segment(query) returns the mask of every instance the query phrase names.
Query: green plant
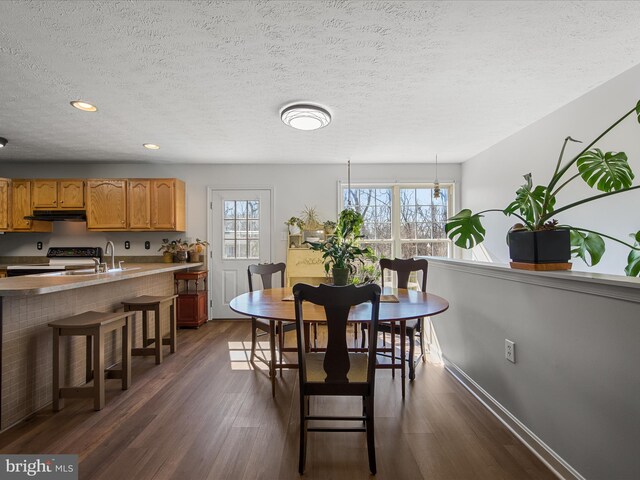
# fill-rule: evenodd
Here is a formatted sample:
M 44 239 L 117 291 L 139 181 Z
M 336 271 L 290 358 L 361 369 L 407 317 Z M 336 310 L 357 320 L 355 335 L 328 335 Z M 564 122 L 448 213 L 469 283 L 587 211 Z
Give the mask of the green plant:
M 490 209 L 475 213 L 468 209 L 464 209 L 448 219 L 444 229 L 457 246 L 464 248 L 472 248 L 483 241 L 486 233 L 481 221 L 484 213 L 491 212 L 501 212 L 505 215 L 517 217 L 523 223 L 517 223 L 510 231 L 524 230 L 531 231 L 562 228 L 570 230 L 572 256 L 581 258 L 590 266 L 597 265 L 605 251 L 605 243 L 603 237 L 631 248 L 625 273 L 630 276 L 640 276 L 640 230 L 632 235 L 636 241 L 633 245 L 613 237 L 581 227 L 560 224 L 552 218 L 558 214 L 577 206 L 603 198 L 637 189 L 640 185 L 632 185 L 634 176 L 624 152 L 603 152 L 598 148 L 592 148 L 598 141 L 630 115 L 635 114 L 640 123 L 640 100 L 637 105 L 609 127 L 572 159 L 563 164 L 563 156 L 568 142 L 583 143 L 570 137 L 565 138 L 554 172 L 548 184 L 534 186 L 531 174 L 524 175 L 526 183 L 517 190 L 515 200 L 504 209 Z M 556 206 L 558 193 L 567 185 L 580 176 L 587 185 L 604 193 L 590 196 L 561 207 Z M 576 170 L 568 179 L 564 178 L 575 164 Z
M 204 251 L 205 247 L 209 247 L 209 243 L 206 241 L 201 240 L 197 238 L 196 237 L 196 241 L 192 243 L 188 244 L 188 251 L 193 252 L 201 253 Z
M 328 220 L 323 223 L 323 228 L 324 226 L 325 230 L 335 230 L 337 223 L 333 221 L 329 220 Z
M 286 226 L 296 226 L 301 230 L 303 230 L 305 225 L 304 221 L 301 218 L 293 216 L 290 219 L 284 222 Z
M 176 253 L 179 251 L 189 251 L 189 243 L 184 241 L 180 239 L 170 241 L 167 239 L 162 239 L 162 243 L 158 251 L 165 253 Z
M 364 263 L 365 259 L 373 256 L 373 252 L 369 247 L 363 248 L 359 247 L 360 232 L 364 221 L 362 215 L 350 209 L 345 209 L 340 214 L 336 227 L 335 234 L 324 241 L 316 242 L 303 242 L 309 245 L 312 250 L 319 251 L 323 253 L 324 266 L 327 273 L 333 268 L 342 269 L 348 269 L 352 275 L 356 270 L 355 263 Z

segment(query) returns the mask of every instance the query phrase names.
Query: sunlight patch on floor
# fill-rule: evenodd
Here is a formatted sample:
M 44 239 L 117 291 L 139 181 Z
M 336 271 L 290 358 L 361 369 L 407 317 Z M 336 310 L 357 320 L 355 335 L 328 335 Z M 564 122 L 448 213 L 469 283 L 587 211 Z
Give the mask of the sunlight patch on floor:
M 233 370 L 252 370 L 256 369 L 261 370 L 269 370 L 266 364 L 256 359 L 254 364 L 250 363 L 251 351 L 251 342 L 236 342 L 228 342 L 229 358 L 232 371 Z M 268 360 L 270 359 L 270 349 L 269 342 L 257 342 L 256 350 L 256 354 L 259 355 Z

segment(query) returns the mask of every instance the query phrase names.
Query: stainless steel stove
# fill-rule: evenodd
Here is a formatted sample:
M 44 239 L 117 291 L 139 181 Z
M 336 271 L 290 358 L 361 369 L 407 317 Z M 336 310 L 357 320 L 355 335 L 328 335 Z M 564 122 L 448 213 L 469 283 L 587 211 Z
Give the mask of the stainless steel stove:
M 103 252 L 101 247 L 50 247 L 47 253 L 48 263 L 25 265 L 7 265 L 7 276 L 11 277 L 55 272 L 91 266 L 95 266 L 94 257 L 102 263 L 103 257 Z

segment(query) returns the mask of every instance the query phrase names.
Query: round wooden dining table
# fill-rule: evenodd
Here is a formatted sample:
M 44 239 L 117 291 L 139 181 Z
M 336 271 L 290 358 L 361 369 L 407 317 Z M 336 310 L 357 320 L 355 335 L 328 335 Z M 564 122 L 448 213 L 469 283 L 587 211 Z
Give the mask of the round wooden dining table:
M 402 396 L 405 396 L 405 376 L 406 370 L 405 363 L 406 351 L 405 340 L 406 332 L 405 325 L 407 320 L 433 316 L 448 310 L 449 304 L 447 300 L 436 295 L 415 290 L 399 289 L 385 287 L 382 292 L 379 314 L 379 322 L 399 322 L 401 338 L 400 342 L 402 362 L 400 366 L 402 381 Z M 295 311 L 291 288 L 273 288 L 244 293 L 231 300 L 230 308 L 237 313 L 248 316 L 274 321 L 296 321 Z M 303 318 L 305 322 L 326 322 L 324 308 L 309 302 L 303 302 Z M 348 321 L 353 322 L 368 322 L 371 318 L 371 304 L 365 303 L 351 308 Z M 395 368 L 395 355 L 392 351 L 393 364 L 391 368 Z

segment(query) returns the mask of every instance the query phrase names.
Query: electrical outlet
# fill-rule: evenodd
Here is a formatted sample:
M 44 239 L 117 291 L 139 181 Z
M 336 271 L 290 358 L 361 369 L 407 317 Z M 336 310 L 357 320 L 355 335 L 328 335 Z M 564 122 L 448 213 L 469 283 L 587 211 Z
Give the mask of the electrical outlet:
M 124 248 L 128 250 L 129 250 L 131 245 L 130 246 L 130 241 L 125 241 L 124 244 Z
M 511 341 L 512 340 L 505 339 L 505 358 L 509 361 L 515 364 L 516 363 L 515 348 L 515 342 Z
M 151 246 L 150 241 L 145 241 L 144 246 L 145 249 L 148 250 L 149 250 Z
M 36 246 L 37 250 L 42 250 L 43 248 L 43 243 L 40 241 L 38 241 Z

